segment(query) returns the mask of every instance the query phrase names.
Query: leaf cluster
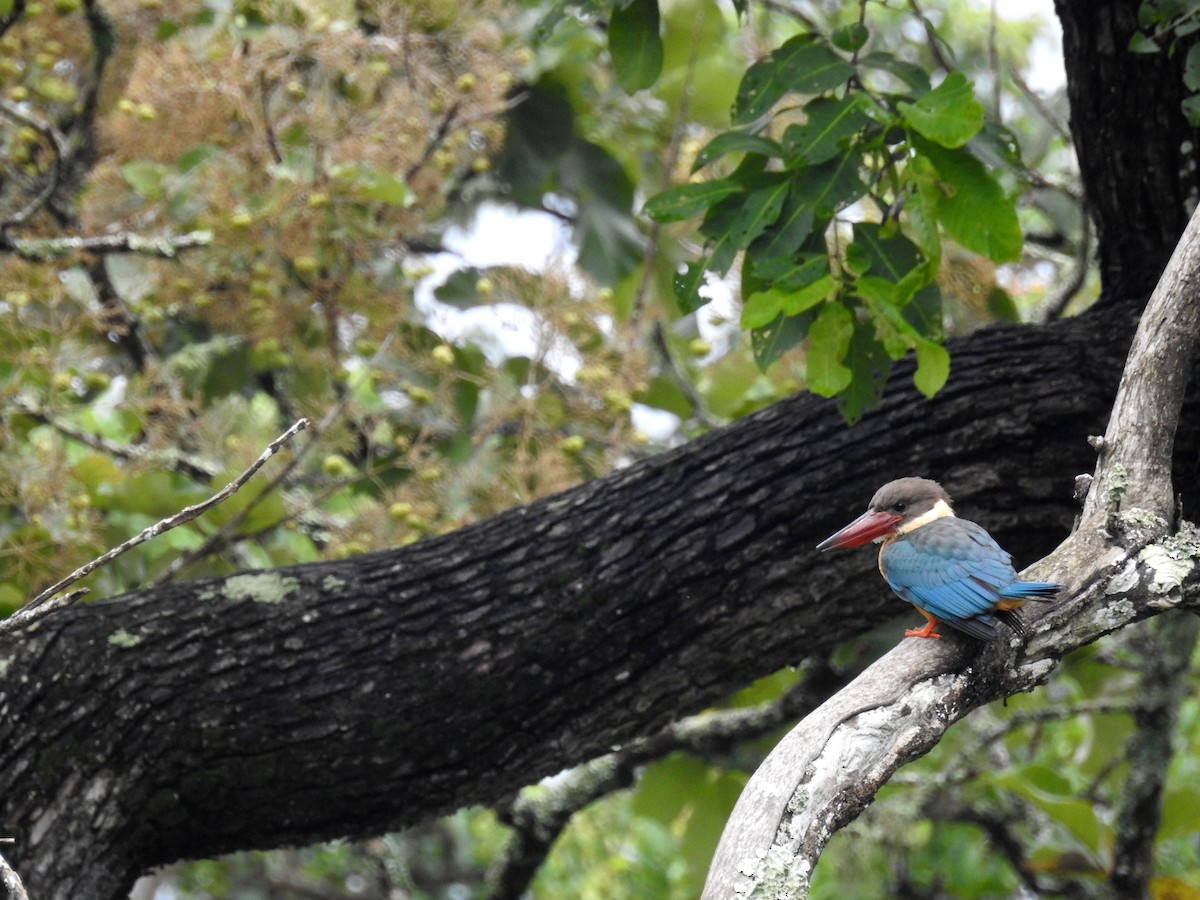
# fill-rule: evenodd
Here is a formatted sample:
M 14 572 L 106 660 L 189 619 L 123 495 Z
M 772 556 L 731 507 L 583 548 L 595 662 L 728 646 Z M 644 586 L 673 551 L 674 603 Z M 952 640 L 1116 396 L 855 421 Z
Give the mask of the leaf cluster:
M 741 254 L 742 326 L 751 332 L 758 362 L 765 367 L 802 340 L 808 339 L 808 388 L 835 398 L 850 421 L 875 402 L 891 363 L 913 350 L 918 358 L 914 382 L 928 396 L 940 389 L 949 374 L 949 357 L 942 345 L 942 305 L 936 277 L 947 242 L 996 262 L 1015 261 L 1022 250 L 1022 235 L 1013 200 L 989 167 L 991 160 L 1013 169 L 1021 165 L 1015 139 L 1003 128 L 988 125 L 969 79 L 952 71 L 935 87 L 922 69 L 886 51 L 860 53 L 870 39 L 865 26 L 855 24 L 828 38 L 808 33 L 795 36 L 745 71 L 732 111 L 733 127 L 715 136 L 698 154 L 692 171 L 713 170 L 735 154 L 741 158 L 725 175 L 671 187 L 648 200 L 642 212 L 661 223 L 701 217 L 700 232 L 706 240 L 704 256 L 684 268 L 675 279 L 675 293 L 686 311 L 707 303 L 704 288 L 710 276 L 726 274 Z

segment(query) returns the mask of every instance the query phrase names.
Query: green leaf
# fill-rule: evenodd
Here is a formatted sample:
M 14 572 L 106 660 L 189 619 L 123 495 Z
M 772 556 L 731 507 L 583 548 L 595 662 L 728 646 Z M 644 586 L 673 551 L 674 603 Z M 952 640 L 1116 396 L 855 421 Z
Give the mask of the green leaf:
M 918 367 L 914 375 L 914 384 L 926 397 L 931 397 L 943 387 L 949 377 L 950 363 L 949 352 L 940 344 L 927 340 L 919 340 L 916 345 Z
M 778 217 L 764 232 L 750 249 L 754 256 L 764 258 L 791 256 L 812 232 L 815 219 L 814 210 L 807 204 L 796 198 L 793 185 L 786 199 Z
M 922 67 L 898 58 L 890 53 L 878 51 L 859 58 L 859 64 L 866 67 L 884 70 L 898 78 L 909 86 L 915 93 L 924 93 L 930 89 L 930 83 L 927 71 Z
M 618 85 L 629 95 L 652 86 L 662 72 L 664 53 L 660 30 L 660 14 L 657 0 L 631 0 L 623 5 L 618 3 L 613 10 L 609 23 L 608 44 Z
M 163 181 L 166 174 L 166 168 L 159 164 L 150 162 L 134 161 L 122 165 L 119 171 L 124 179 L 136 193 L 148 200 L 160 200 L 164 195 Z
M 414 203 L 415 197 L 402 175 L 368 166 L 362 166 L 358 173 L 358 178 L 353 187 L 355 194 L 363 199 L 374 201 L 397 207 L 406 207 Z
M 699 289 L 705 284 L 707 268 L 707 259 L 686 264 L 683 272 L 676 273 L 672 279 L 672 287 L 683 312 L 689 314 L 695 311 L 708 302 L 709 298 L 699 295 Z
M 1186 57 L 1183 75 L 1183 81 L 1188 88 L 1193 91 L 1200 91 L 1200 44 L 1193 44 L 1190 48 Z
M 838 48 L 847 52 L 856 52 L 864 46 L 869 38 L 869 31 L 863 24 L 855 22 L 840 27 L 834 30 L 831 36 L 832 43 Z
M 836 289 L 836 281 L 829 272 L 827 257 L 810 261 L 799 269 L 794 284 L 775 287 L 749 295 L 744 302 L 740 324 L 744 328 L 760 328 L 767 325 L 780 315 L 795 316 L 815 306 L 832 295 Z
M 839 302 L 825 303 L 809 330 L 809 346 L 807 354 L 807 380 L 809 389 L 820 396 L 832 397 L 846 389 L 852 381 L 853 371 L 842 363 L 849 350 L 850 342 L 854 332 L 854 316 L 849 310 Z
M 1131 37 L 1128 46 L 1128 50 L 1133 53 L 1145 54 L 1160 52 L 1161 49 L 1154 39 L 1141 32 L 1135 32 Z
M 1013 261 L 1019 258 L 1024 241 L 1014 204 L 980 161 L 966 148 L 948 149 L 914 134 L 913 147 L 931 162 L 939 174 L 935 206 L 938 218 L 947 234 L 965 248 L 997 262 Z
M 817 216 L 826 219 L 866 194 L 867 188 L 860 177 L 861 154 L 849 149 L 842 156 L 821 164 L 798 169 L 793 174 L 793 193 L 797 201 L 812 208 Z
M 1181 103 L 1181 109 L 1190 124 L 1195 125 L 1200 125 L 1200 96 L 1193 95 L 1184 99 Z
M 891 366 L 891 360 L 876 337 L 875 330 L 869 322 L 858 322 L 855 327 L 845 362 L 852 372 L 851 384 L 837 397 L 839 410 L 848 423 L 858 421 L 864 411 L 875 405 L 881 398 Z
M 735 130 L 721 133 L 714 138 L 701 150 L 693 164 L 692 171 L 694 172 L 732 152 L 751 152 L 770 157 L 777 157 L 781 155 L 780 145 L 772 139 L 742 131 Z
M 744 190 L 743 186 L 729 179 L 716 180 L 674 186 L 663 191 L 650 198 L 643 207 L 642 214 L 663 223 L 684 220 L 695 216 L 705 211 L 722 200 Z
M 824 162 L 837 156 L 849 139 L 861 131 L 870 120 L 865 111 L 865 103 L 861 94 L 850 94 L 840 99 L 817 97 L 805 106 L 806 119 L 805 123 L 788 126 L 783 135 L 783 148 L 789 165 L 800 163 L 814 164 Z
M 14 5 L 14 0 L 0 0 L 0 17 L 7 16 L 11 13 Z
M 907 123 L 917 132 L 947 148 L 961 147 L 982 128 L 984 120 L 983 106 L 975 97 L 973 84 L 959 72 L 955 71 L 948 74 L 939 86 L 923 96 L 914 104 L 900 102 L 898 107 Z
M 744 249 L 778 218 L 784 202 L 790 190 L 790 186 L 786 180 L 779 178 L 771 180 L 764 186 L 749 192 L 734 213 L 723 223 L 723 232 L 721 236 L 737 249 Z
M 802 34 L 790 39 L 764 59 L 752 65 L 743 76 L 734 105 L 733 118 L 734 124 L 745 124 L 767 113 L 781 97 L 788 93 L 817 94 L 830 90 L 846 82 L 854 73 L 853 67 L 830 49 L 823 41 L 814 35 Z
M 756 363 L 760 369 L 766 370 L 785 352 L 796 345 L 805 338 L 811 323 L 816 317 L 816 307 L 793 317 L 780 316 L 764 327 L 751 330 L 751 344 Z

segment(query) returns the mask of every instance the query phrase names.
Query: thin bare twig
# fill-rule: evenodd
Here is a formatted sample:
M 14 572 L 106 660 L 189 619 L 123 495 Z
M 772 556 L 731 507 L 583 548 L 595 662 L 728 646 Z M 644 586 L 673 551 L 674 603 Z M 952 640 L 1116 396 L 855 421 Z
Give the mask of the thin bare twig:
M 311 424 L 307 418 L 301 418 L 286 431 L 270 443 L 260 456 L 234 480 L 205 501 L 188 507 L 144 529 L 137 535 L 86 564 L 39 594 L 26 605 L 25 609 L 33 610 L 64 589 L 90 574 L 94 570 L 142 543 L 196 518 L 225 500 L 242 487 L 284 444 Z
M 81 588 L 68 593 L 56 595 L 36 608 L 27 605 L 13 613 L 0 622 L 0 634 L 4 634 L 22 629 L 55 611 L 70 605 L 89 593 L 89 588 Z
M 693 417 L 706 426 L 712 428 L 718 427 L 721 423 L 710 414 L 704 404 L 703 399 L 692 383 L 680 369 L 666 341 L 664 329 L 661 322 L 655 322 L 651 332 L 652 341 L 673 381 L 691 405 L 693 410 Z
M 25 205 L 0 222 L 0 231 L 12 226 L 23 224 L 45 205 L 60 184 L 63 163 L 68 151 L 66 140 L 56 128 L 36 116 L 21 110 L 19 106 L 4 98 L 0 98 L 0 114 L 35 131 L 49 144 L 53 151 L 53 163 L 43 186 Z
M 134 253 L 146 256 L 168 259 L 174 258 L 180 251 L 211 244 L 214 234 L 207 230 L 198 230 L 182 234 L 171 234 L 149 237 L 129 232 L 122 232 L 110 235 L 60 237 L 56 238 L 18 238 L 10 236 L 0 237 L 0 249 L 7 249 L 30 261 L 45 262 L 78 252 L 102 253 Z
M 152 580 L 149 586 L 155 586 L 170 580 L 188 566 L 228 544 L 231 535 L 254 509 L 281 484 L 288 478 L 313 446 L 320 440 L 344 410 L 351 396 L 352 391 L 344 391 L 337 401 L 311 431 L 307 440 L 287 464 L 263 488 L 247 505 L 206 538 L 200 547 L 175 559 L 166 569 Z M 367 364 L 368 369 L 381 359 L 391 345 L 395 330 L 391 329 Z
M 210 464 L 199 459 L 178 453 L 168 452 L 159 454 L 137 445 L 123 445 L 75 427 L 56 418 L 48 412 L 25 404 L 17 403 L 16 410 L 52 428 L 64 437 L 117 459 L 128 461 L 142 460 L 164 463 L 177 473 L 206 483 L 216 475 L 218 470 Z

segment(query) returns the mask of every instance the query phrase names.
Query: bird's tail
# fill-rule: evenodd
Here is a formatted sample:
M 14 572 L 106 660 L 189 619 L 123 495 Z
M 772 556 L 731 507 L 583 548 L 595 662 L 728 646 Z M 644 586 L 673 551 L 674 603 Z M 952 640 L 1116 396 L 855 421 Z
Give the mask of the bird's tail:
M 1020 600 L 1031 600 L 1041 602 L 1051 602 L 1064 585 L 1056 583 L 1038 582 L 1015 582 L 1000 590 L 1000 596 L 1007 599 Z

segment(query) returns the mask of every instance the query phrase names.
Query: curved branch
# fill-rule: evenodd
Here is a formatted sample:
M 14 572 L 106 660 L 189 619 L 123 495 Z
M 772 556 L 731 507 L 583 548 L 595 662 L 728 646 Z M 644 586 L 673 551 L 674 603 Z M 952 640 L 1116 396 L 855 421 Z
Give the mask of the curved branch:
M 1057 577 L 1074 590 L 1071 597 L 1032 621 L 1027 646 L 977 648 L 977 657 L 960 641 L 904 641 L 785 737 L 747 784 L 725 829 L 711 867 L 704 900 L 740 896 L 805 896 L 813 868 L 831 835 L 855 818 L 900 765 L 929 752 L 950 725 L 979 705 L 1040 685 L 1066 653 L 1130 622 L 1176 606 L 1198 605 L 1200 532 L 1184 521 L 1177 534 L 1165 535 L 1174 507 L 1170 477 L 1173 442 L 1200 323 L 1200 210 L 1192 218 L 1140 321 L 1128 358 L 1080 529 L 1037 568 L 1041 576 Z M 1117 524 L 1125 547 L 1111 540 L 1109 524 Z
M 33 129 L 48 143 L 54 153 L 51 168 L 41 189 L 23 206 L 0 221 L 0 232 L 12 226 L 24 224 L 47 203 L 59 186 L 64 161 L 68 152 L 66 140 L 55 127 L 33 115 L 22 111 L 18 105 L 0 97 L 0 114 L 14 121 Z

